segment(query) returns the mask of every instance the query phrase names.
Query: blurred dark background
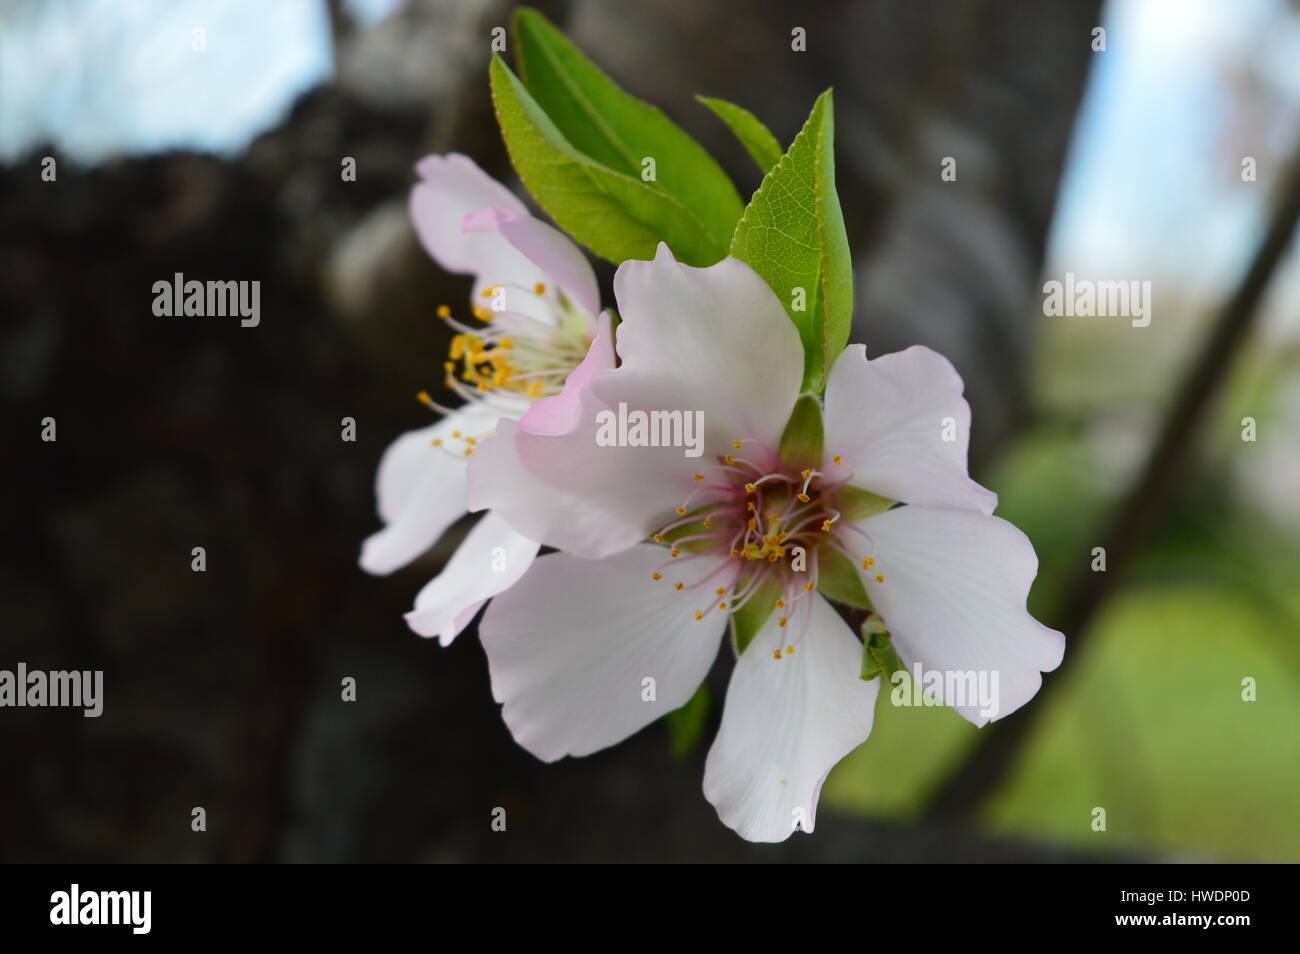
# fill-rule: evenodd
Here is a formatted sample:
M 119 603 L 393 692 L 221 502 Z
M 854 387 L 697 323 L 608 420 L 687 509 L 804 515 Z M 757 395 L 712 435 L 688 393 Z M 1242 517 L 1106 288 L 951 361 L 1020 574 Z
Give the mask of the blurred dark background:
M 428 421 L 410 395 L 436 381 L 446 344 L 433 307 L 466 296 L 468 281 L 442 274 L 418 248 L 404 210 L 414 162 L 428 151 L 461 150 L 504 181 L 513 181 L 486 94 L 490 28 L 507 24 L 511 4 L 492 1 L 111 4 L 0 3 L 0 389 L 4 402 L 0 668 L 104 669 L 105 715 L 85 720 L 79 710 L 0 710 L 0 858 L 24 861 L 367 861 L 630 860 L 1031 861 L 1300 858 L 1297 605 L 1300 390 L 1294 253 L 1279 268 L 1246 355 L 1222 376 L 1222 394 L 1150 539 L 1067 684 L 1040 700 L 1047 709 L 996 794 L 965 819 L 923 817 L 925 803 L 971 752 L 976 733 L 948 711 L 895 711 L 826 784 L 816 833 L 778 846 L 749 846 L 722 826 L 700 792 L 704 751 L 677 760 L 661 725 L 594 757 L 544 766 L 512 743 L 490 694 L 484 657 L 472 630 L 446 651 L 409 633 L 401 617 L 456 540 L 387 580 L 357 569 L 360 541 L 377 527 L 371 481 L 381 452 L 396 434 Z M 948 354 L 964 376 L 974 412 L 973 468 L 1037 545 L 1044 567 L 1034 599 L 1054 601 L 1090 552 L 1100 517 L 1125 490 L 1188 361 L 1261 235 L 1295 137 L 1300 39 L 1293 5 L 1258 0 L 1226 20 L 1225 5 L 1117 2 L 841 2 L 577 0 L 538 4 L 628 90 L 659 105 L 718 156 L 746 195 L 759 183 L 753 165 L 693 94 L 720 96 L 751 108 L 788 144 L 821 89 L 836 87 L 838 183 L 858 273 L 855 336 L 875 354 L 922 342 Z M 1157 280 L 1157 311 L 1150 329 L 1043 318 L 1041 282 L 1064 272 Z M 154 317 L 152 285 L 172 277 L 262 281 L 261 323 Z M 1240 442 L 1238 418 L 1260 418 L 1259 444 Z M 1258 158 L 1259 182 L 1238 182 L 1242 155 Z M 1091 807 L 1108 806 L 1110 831 L 1091 831 Z M 1259 702 L 1239 700 L 1241 677 L 1259 679 Z M 790 51 L 791 27 L 807 29 L 808 53 Z M 958 158 L 957 182 L 939 180 L 942 157 Z M 720 699 L 731 661 L 720 657 L 712 682 Z M 207 572 L 190 571 L 192 547 L 207 548 Z M 507 808 L 508 832 L 490 830 L 493 807 Z M 340 701 L 340 680 L 357 679 L 357 702 Z M 207 832 L 191 832 L 192 807 L 207 809 Z M 45 416 L 57 419 L 57 443 L 39 440 Z M 341 441 L 341 418 L 356 418 L 357 441 Z M 57 181 L 41 181 L 44 156 L 58 159 Z M 356 182 L 341 181 L 342 158 L 356 159 Z M 1091 49 L 1096 25 L 1108 28 L 1106 51 Z M 205 29 L 206 53 L 192 50 L 193 28 Z

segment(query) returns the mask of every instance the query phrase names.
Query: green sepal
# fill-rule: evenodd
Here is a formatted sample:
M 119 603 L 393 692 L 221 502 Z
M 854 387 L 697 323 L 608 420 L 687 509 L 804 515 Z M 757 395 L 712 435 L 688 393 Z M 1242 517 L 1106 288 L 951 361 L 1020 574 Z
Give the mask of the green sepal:
M 781 597 L 782 589 L 780 585 L 771 581 L 762 584 L 759 588 L 740 609 L 732 613 L 730 622 L 733 650 L 738 658 L 754 639 L 775 610 L 775 601 Z
M 841 519 L 853 522 L 865 519 L 890 508 L 896 502 L 863 489 L 847 485 L 835 491 L 834 506 L 841 515 Z
M 860 678 L 867 681 L 882 675 L 889 680 L 894 673 L 904 669 L 880 617 L 873 613 L 862 625 L 861 630 L 863 637 L 863 651 Z
M 783 465 L 794 470 L 819 467 L 822 463 L 824 448 L 824 430 L 822 404 L 816 394 L 804 393 L 797 399 L 782 435 L 779 447 L 779 458 Z
M 674 757 L 681 759 L 688 757 L 697 747 L 703 734 L 711 706 L 711 695 L 706 684 L 702 683 L 686 704 L 664 715 L 663 721 L 669 736 L 670 748 Z
M 862 609 L 872 609 L 872 605 L 864 587 L 858 570 L 852 562 L 842 554 L 828 548 L 822 548 L 818 556 L 818 573 L 817 588 L 827 597 L 837 602 Z

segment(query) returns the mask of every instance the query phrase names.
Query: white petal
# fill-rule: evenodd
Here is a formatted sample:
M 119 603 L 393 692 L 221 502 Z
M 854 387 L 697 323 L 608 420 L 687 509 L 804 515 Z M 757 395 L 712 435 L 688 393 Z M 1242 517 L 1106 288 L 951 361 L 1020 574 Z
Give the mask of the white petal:
M 1015 711 L 1038 691 L 1042 674 L 1059 666 L 1064 650 L 1064 635 L 1039 623 L 1026 611 L 1026 598 L 1037 572 L 1037 558 L 1028 537 L 1007 521 L 968 510 L 945 510 L 906 506 L 880 513 L 857 524 L 870 537 L 875 551 L 864 540 L 864 554 L 874 553 L 875 565 L 861 575 L 873 605 L 888 628 L 900 656 L 909 669 L 918 662 L 926 672 L 986 674 L 989 689 L 996 672 L 996 702 L 993 707 L 959 694 L 956 682 L 937 695 L 977 726 Z
M 860 680 L 861 643 L 825 599 L 814 594 L 810 604 L 811 617 L 801 637 L 796 630 L 801 615 L 792 613 L 789 626 L 780 629 L 775 613 L 738 660 L 728 688 L 721 727 L 706 761 L 704 792 L 723 822 L 749 841 L 770 842 L 786 840 L 799 820 L 801 830 L 812 832 L 820 788 L 831 768 L 869 736 L 880 680 Z M 795 653 L 774 659 L 773 651 L 794 644 Z
M 598 410 L 606 410 L 588 388 L 579 395 L 575 430 L 559 435 L 530 434 L 511 422 L 502 422 L 494 437 L 477 447 L 471 461 L 467 501 L 472 510 L 489 508 L 501 514 L 515 529 L 537 541 L 593 560 L 625 550 L 663 526 L 694 488 L 691 476 L 701 462 L 684 456 L 682 448 L 601 446 L 596 440 L 593 419 Z
M 426 156 L 416 167 L 421 179 L 412 189 L 409 201 L 410 216 L 421 243 L 437 263 L 450 272 L 476 275 L 475 296 L 485 286 L 510 283 L 529 288 L 546 279 L 541 269 L 497 231 L 467 231 L 464 226 L 467 219 L 487 208 L 495 208 L 514 215 L 528 215 L 527 207 L 504 186 L 487 175 L 468 157 L 458 154 Z
M 971 414 L 963 395 L 963 383 L 948 359 L 920 345 L 867 361 L 863 345 L 851 345 L 839 356 L 829 376 L 825 398 L 825 444 L 827 456 L 841 455 L 843 465 L 855 473 L 850 483 L 888 498 L 925 506 L 962 507 L 990 514 L 996 506 L 996 496 L 967 477 L 967 455 Z
M 443 646 L 448 646 L 470 621 L 486 600 L 508 589 L 518 581 L 531 565 L 539 548 L 537 543 L 513 531 L 501 517 L 488 512 L 466 537 L 438 576 L 434 577 L 417 595 L 415 608 L 404 617 L 414 631 L 425 637 L 438 636 Z
M 456 432 L 476 438 L 491 431 L 497 417 L 479 407 L 449 415 L 435 425 L 408 432 L 397 438 L 386 450 L 380 461 L 376 482 L 378 512 L 387 525 L 364 542 L 360 562 L 362 569 L 375 574 L 390 573 L 421 555 L 458 519 L 467 512 L 465 495 L 466 479 L 465 460 L 458 456 L 465 446 L 463 440 L 451 437 Z M 442 439 L 444 447 L 433 447 L 433 439 Z
M 575 243 L 557 229 L 525 213 L 518 214 L 491 207 L 470 217 L 463 223 L 464 230 L 479 232 L 495 231 L 500 233 L 513 247 L 528 258 L 549 279 L 549 283 L 559 287 L 591 314 L 599 312 L 599 292 L 595 274 L 589 262 Z
M 718 611 L 696 622 L 693 611 L 708 603 L 709 596 L 698 591 L 674 591 L 666 579 L 653 583 L 650 575 L 668 558 L 665 548 L 640 545 L 603 561 L 584 561 L 559 552 L 541 557 L 515 586 L 491 602 L 478 628 L 488 657 L 494 698 L 504 703 L 503 717 L 517 742 L 544 761 L 586 755 L 616 743 L 689 700 L 715 660 L 726 618 Z M 653 700 L 647 700 L 647 680 L 653 680 Z
M 616 331 L 621 367 L 593 382 L 597 395 L 613 408 L 622 400 L 632 409 L 703 411 L 706 455 L 727 453 L 732 439 L 749 439 L 774 452 L 799 391 L 804 357 L 798 333 L 773 291 L 751 267 L 731 257 L 704 269 L 678 263 L 662 242 L 653 261 L 626 261 L 618 268 L 614 283 L 621 323 Z

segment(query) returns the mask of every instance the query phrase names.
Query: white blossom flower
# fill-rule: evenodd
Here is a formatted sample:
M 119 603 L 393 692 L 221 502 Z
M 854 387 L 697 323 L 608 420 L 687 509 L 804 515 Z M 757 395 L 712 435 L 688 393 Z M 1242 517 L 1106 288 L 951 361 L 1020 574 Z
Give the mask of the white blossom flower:
M 444 368 L 446 385 L 465 400 L 458 409 L 442 408 L 423 391 L 419 399 L 443 415 L 438 423 L 400 435 L 387 449 L 377 470 L 376 493 L 384 528 L 364 541 L 359 564 L 370 573 L 388 574 L 424 553 L 466 512 L 466 462 L 502 417 L 519 421 L 519 426 L 538 432 L 565 427 L 576 410 L 576 394 L 597 370 L 613 367 L 608 315 L 599 315 L 599 291 L 592 268 L 576 245 L 552 227 L 532 217 L 519 199 L 462 154 L 426 156 L 416 167 L 420 179 L 410 194 L 410 214 L 421 243 L 439 265 L 451 272 L 475 276 L 470 310 L 476 324 L 458 321 L 445 305 L 437 313 L 456 330 Z M 421 590 L 406 620 L 415 631 L 449 644 L 488 599 L 510 587 L 528 568 L 538 551 L 537 542 L 512 530 L 499 516 L 489 513 L 480 519 L 440 573 Z
M 505 422 L 470 461 L 469 504 L 492 507 L 525 536 L 565 550 L 539 558 L 510 591 L 493 602 L 480 625 L 495 697 L 517 742 L 544 760 L 585 755 L 614 744 L 689 700 L 711 667 L 730 615 L 767 616 L 739 657 L 730 680 L 720 731 L 708 755 L 703 789 L 724 822 L 750 841 L 782 840 L 796 827 L 812 831 L 820 786 L 833 765 L 868 737 L 880 681 L 860 679 L 862 644 L 828 600 L 867 595 L 905 665 L 936 671 L 990 671 L 1000 675 L 998 718 L 1026 703 L 1062 657 L 1064 637 L 1031 618 L 1025 602 L 1038 565 L 1031 543 L 1017 528 L 992 514 L 997 497 L 967 477 L 966 460 L 970 415 L 960 378 L 947 360 L 922 346 L 868 360 L 862 345 L 849 346 L 834 362 L 824 396 L 824 442 L 780 450 L 799 393 L 804 357 L 798 334 L 773 292 L 749 266 L 731 258 L 703 270 L 679 264 L 663 245 L 653 262 L 627 261 L 616 274 L 618 367 L 596 373 L 578 397 L 570 428 L 541 435 Z M 623 406 L 637 411 L 703 411 L 704 455 L 694 460 L 675 447 L 604 446 L 595 438 L 601 413 Z M 970 700 L 943 698 L 977 726 L 989 720 Z

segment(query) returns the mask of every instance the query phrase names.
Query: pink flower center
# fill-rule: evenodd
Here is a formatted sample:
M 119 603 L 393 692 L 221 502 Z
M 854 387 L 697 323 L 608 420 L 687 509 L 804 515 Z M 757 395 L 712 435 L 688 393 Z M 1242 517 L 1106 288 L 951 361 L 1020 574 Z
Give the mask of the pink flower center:
M 736 613 L 754 599 L 771 599 L 781 628 L 794 621 L 796 633 L 784 649 L 774 650 L 775 659 L 793 653 L 806 631 L 812 604 L 809 598 L 818 588 L 820 565 L 830 553 L 838 554 L 867 570 L 875 564 L 874 546 L 865 532 L 843 518 L 835 497 L 846 486 L 853 473 L 834 456 L 825 471 L 811 468 L 796 472 L 782 466 L 771 451 L 745 457 L 728 454 L 693 475 L 697 487 L 676 510 L 678 516 L 651 537 L 668 547 L 669 558 L 652 573 L 652 580 L 667 580 L 682 597 L 701 601 L 694 618 L 700 620 L 714 611 Z M 746 442 L 732 441 L 738 453 Z

